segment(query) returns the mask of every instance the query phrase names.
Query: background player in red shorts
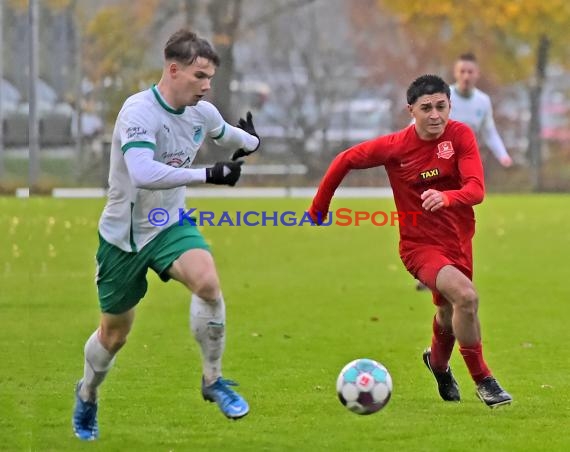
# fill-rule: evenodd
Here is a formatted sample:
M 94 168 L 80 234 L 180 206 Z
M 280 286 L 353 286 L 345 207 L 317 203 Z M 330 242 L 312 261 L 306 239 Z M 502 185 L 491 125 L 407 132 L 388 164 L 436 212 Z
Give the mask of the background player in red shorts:
M 417 216 L 417 225 L 400 222 L 400 256 L 408 271 L 432 290 L 434 303 L 437 309 L 433 322 L 433 334 L 431 347 L 425 350 L 423 356 L 424 363 L 436 378 L 440 395 L 445 401 L 460 401 L 459 389 L 449 366 L 449 360 L 456 340 L 467 367 L 476 385 L 479 398 L 491 408 L 510 403 L 513 399 L 494 378 L 483 357 L 478 309 L 478 296 L 472 281 L 472 239 L 475 229 L 475 220 L 472 206 L 482 202 L 484 195 L 483 170 L 475 136 L 468 126 L 450 119 L 450 88 L 439 76 L 423 75 L 412 82 L 407 91 L 408 109 L 415 122 L 401 131 L 361 143 L 339 154 L 333 161 L 322 180 L 308 212 L 316 223 L 323 222 L 335 191 L 350 170 L 385 166 L 393 191 L 397 211 L 418 211 L 421 205 L 423 213 Z

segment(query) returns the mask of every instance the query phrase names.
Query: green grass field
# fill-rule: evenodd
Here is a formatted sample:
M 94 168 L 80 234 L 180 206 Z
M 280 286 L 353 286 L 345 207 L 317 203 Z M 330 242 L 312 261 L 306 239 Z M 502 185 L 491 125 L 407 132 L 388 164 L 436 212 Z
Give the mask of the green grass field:
M 474 395 L 474 387 L 456 351 L 452 363 L 462 391 L 462 404 L 446 404 L 438 398 L 434 382 L 421 361 L 421 352 L 430 341 L 433 310 L 430 295 L 416 291 L 397 254 L 397 230 L 393 227 L 205 227 L 203 233 L 212 243 L 226 299 L 228 315 L 225 375 L 240 382 L 240 392 L 250 401 L 251 413 L 238 423 L 226 420 L 214 405 L 203 402 L 199 392 L 200 364 L 198 349 L 188 329 L 188 292 L 176 282 L 165 284 L 149 272 L 149 293 L 139 306 L 134 329 L 100 393 L 100 441 L 83 444 L 72 435 L 71 422 L 74 383 L 82 374 L 84 342 L 98 324 L 98 309 L 94 280 L 94 256 L 97 244 L 96 226 L 104 200 L 18 199 L 0 197 L 0 351 L 0 451 L 363 451 L 570 451 L 570 399 L 568 342 L 570 225 L 570 195 L 490 196 L 478 210 L 478 232 L 475 242 L 475 281 L 481 297 L 480 309 L 486 358 L 497 377 L 516 399 L 512 406 L 496 410 L 487 409 Z M 357 416 L 344 409 L 336 398 L 335 379 L 345 363 L 359 357 L 371 357 L 388 366 L 395 384 L 392 399 L 386 408 L 373 416 Z M 188 201 L 188 205 L 202 209 L 303 211 L 309 200 L 216 200 Z M 332 208 L 392 210 L 391 200 L 338 200 Z

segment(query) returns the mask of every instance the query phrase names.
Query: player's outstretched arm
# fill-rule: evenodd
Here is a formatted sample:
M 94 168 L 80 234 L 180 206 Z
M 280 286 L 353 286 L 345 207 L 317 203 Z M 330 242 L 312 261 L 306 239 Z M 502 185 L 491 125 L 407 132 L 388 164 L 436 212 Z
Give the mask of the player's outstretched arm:
M 497 131 L 493 116 L 492 107 L 489 107 L 489 111 L 485 118 L 482 130 L 482 134 L 483 140 L 493 155 L 505 169 L 513 165 L 513 161 L 506 148 L 502 139 Z
M 240 178 L 242 161 L 238 162 L 216 162 L 213 167 L 192 169 L 188 168 L 176 168 L 153 160 L 153 151 L 149 149 L 130 148 L 124 155 L 127 168 L 132 182 L 135 188 L 155 190 L 162 190 L 200 183 L 207 183 L 234 186 Z
M 200 184 L 205 182 L 205 168 L 196 169 L 192 168 L 176 168 L 154 160 L 154 150 L 147 148 L 138 148 L 134 147 L 125 151 L 124 156 L 126 166 L 132 183 L 135 188 L 153 190 L 162 190 L 174 188 L 186 185 Z
M 311 218 L 315 224 L 321 224 L 326 220 L 331 200 L 336 190 L 346 175 L 353 169 L 365 169 L 384 165 L 388 159 L 390 150 L 395 147 L 391 145 L 391 135 L 387 136 L 382 136 L 372 140 L 365 141 L 350 148 L 337 155 L 330 165 L 320 183 L 316 194 L 308 211 Z

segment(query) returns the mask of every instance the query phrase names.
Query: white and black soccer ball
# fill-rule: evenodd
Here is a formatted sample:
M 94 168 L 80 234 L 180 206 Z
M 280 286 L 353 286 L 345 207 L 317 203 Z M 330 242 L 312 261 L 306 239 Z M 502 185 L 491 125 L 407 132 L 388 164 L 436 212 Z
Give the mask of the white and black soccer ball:
M 391 376 L 386 368 L 382 364 L 370 359 L 357 359 L 347 364 L 341 371 L 338 377 L 336 386 L 338 397 L 342 404 L 351 411 L 357 414 L 364 415 L 372 414 L 379 411 L 389 402 L 393 388 Z

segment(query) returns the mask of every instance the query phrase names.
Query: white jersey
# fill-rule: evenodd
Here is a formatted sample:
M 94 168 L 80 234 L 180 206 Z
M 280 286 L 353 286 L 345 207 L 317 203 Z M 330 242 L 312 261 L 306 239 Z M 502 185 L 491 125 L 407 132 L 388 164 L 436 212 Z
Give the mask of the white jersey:
M 455 85 L 450 87 L 451 93 L 451 107 L 450 118 L 467 124 L 474 132 L 479 140 L 485 144 L 498 160 L 509 156 L 501 138 L 496 129 L 493 117 L 493 113 L 491 101 L 488 95 L 475 87 L 470 96 L 466 97 L 459 94 Z
M 157 88 L 152 88 L 129 97 L 125 102 L 118 116 L 112 138 L 110 161 L 108 200 L 99 222 L 99 232 L 106 241 L 128 252 L 139 251 L 163 229 L 178 222 L 179 210 L 185 208 L 185 186 L 161 190 L 153 190 L 136 188 L 130 178 L 123 154 L 131 148 L 147 148 L 154 151 L 154 160 L 178 168 L 186 168 L 191 165 L 206 136 L 219 140 L 224 133 L 226 124 L 219 112 L 212 104 L 202 101 L 193 106 L 175 110 L 170 107 L 161 96 Z M 159 208 L 167 212 L 170 220 L 161 227 L 157 227 L 149 222 L 149 211 Z

